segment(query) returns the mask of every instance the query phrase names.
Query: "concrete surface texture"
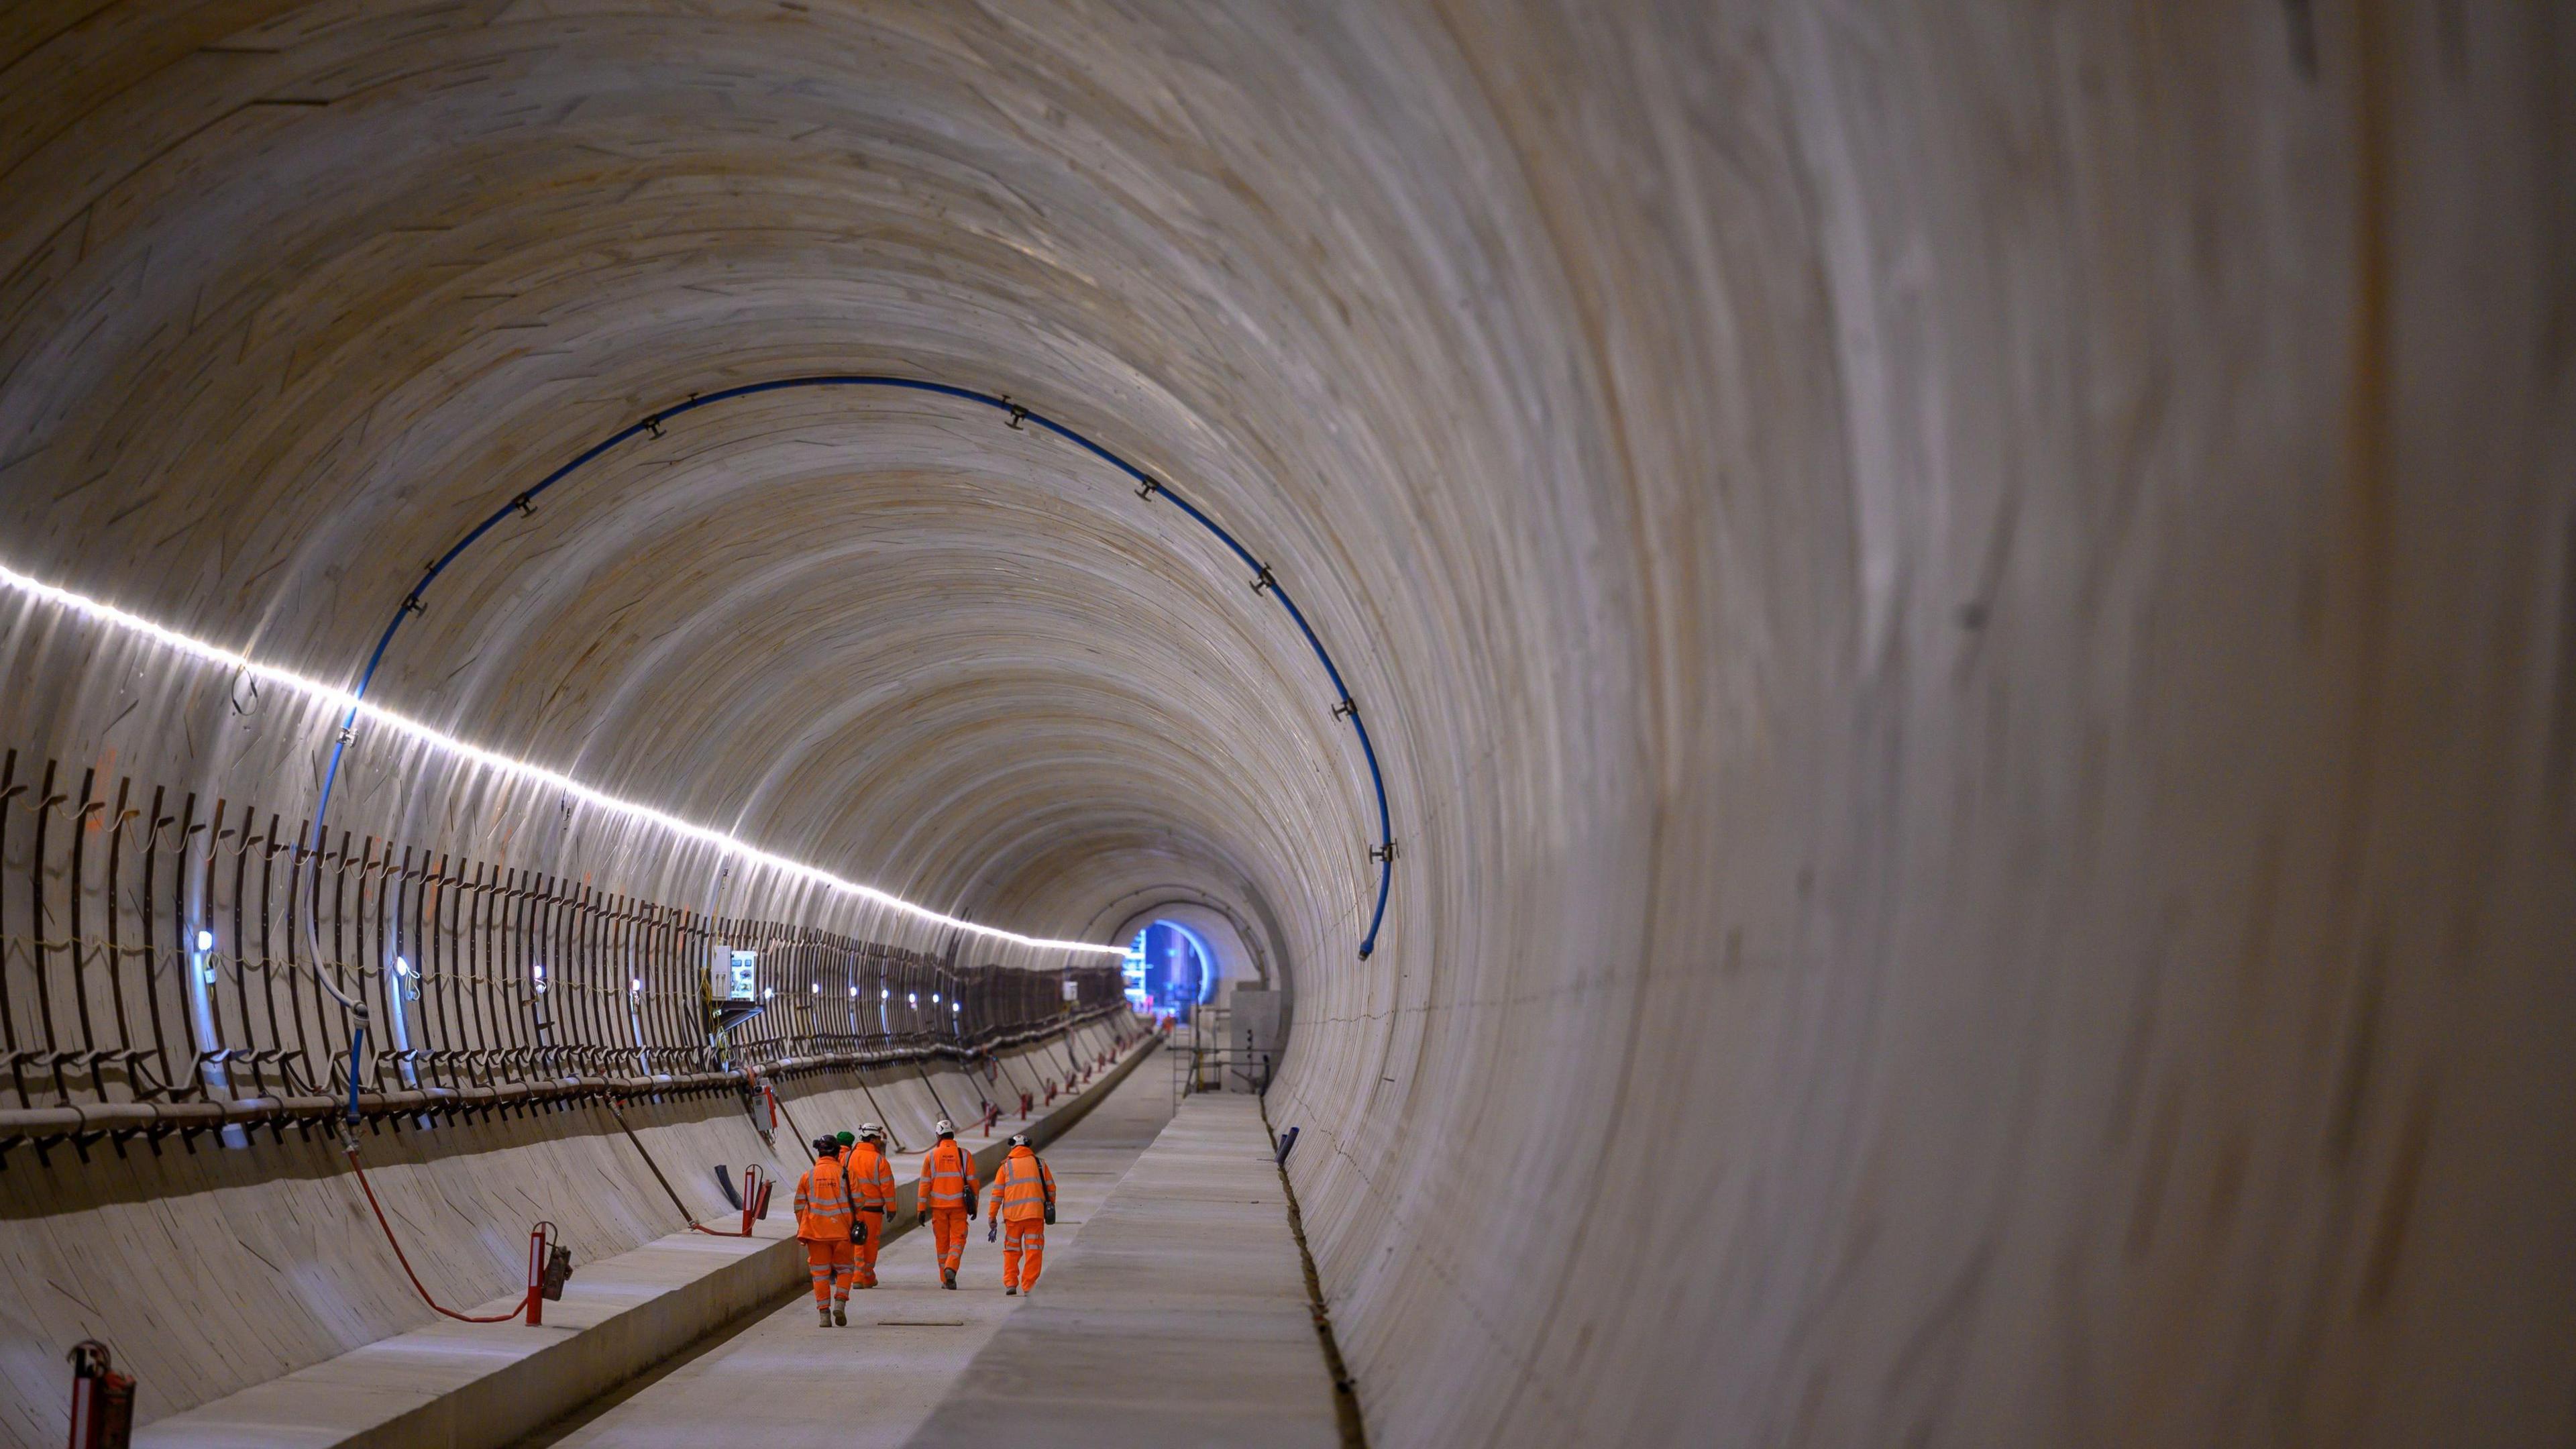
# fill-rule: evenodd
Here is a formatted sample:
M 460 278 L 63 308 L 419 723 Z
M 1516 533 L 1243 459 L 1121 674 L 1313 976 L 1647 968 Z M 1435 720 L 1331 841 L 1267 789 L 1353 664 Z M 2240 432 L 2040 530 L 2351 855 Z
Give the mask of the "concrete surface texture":
M 1090 1214 L 1084 1230 L 1059 1258 L 1051 1244 L 1040 1294 L 999 1325 L 909 1444 L 919 1449 L 1002 1443 L 1068 1446 L 1339 1446 L 1333 1385 L 1314 1325 L 1301 1259 L 1258 1099 L 1242 1094 L 1192 1095 Z
M 351 1350 L 439 1321 L 410 1285 L 353 1182 L 333 1132 L 256 1137 L 242 1150 L 95 1147 L 86 1164 L 60 1150 L 44 1165 L 20 1151 L 0 1178 L 0 1277 L 12 1309 L 1 1323 L 0 1427 L 11 1444 L 48 1445 L 61 1436 L 63 1374 L 51 1345 L 98 1335 L 139 1370 L 139 1418 L 149 1422 L 330 1361 L 337 1380 L 402 1392 L 343 1360 Z M 711 1169 L 761 1165 L 776 1184 L 770 1227 L 783 1223 L 805 1156 L 794 1133 L 764 1142 L 737 1093 L 626 1105 L 633 1143 L 600 1105 L 416 1130 L 361 1130 L 366 1173 L 416 1272 L 442 1303 L 465 1310 L 524 1286 L 529 1225 L 548 1218 L 574 1256 L 577 1283 L 586 1267 L 651 1244 L 686 1225 L 669 1192 L 710 1227 L 738 1225 L 740 1215 L 717 1193 Z M 882 1117 L 907 1147 L 927 1146 L 932 1113 L 927 1085 L 907 1068 L 902 1074 L 846 1073 L 786 1084 L 786 1110 L 812 1134 Z M 970 1125 L 962 1139 L 983 1154 L 1018 1125 L 1015 1120 L 988 1137 Z M 917 1152 L 893 1158 L 900 1183 L 918 1172 Z M 1077 1033 L 1084 1051 L 1106 1046 L 1106 1028 Z M 1141 1073 L 1169 1096 L 1168 1075 L 1149 1068 Z M 518 1330 L 479 1328 L 485 1342 Z
M 594 1239 L 559 1300 L 546 1304 L 541 1324 L 461 1324 L 441 1318 L 146 1424 L 134 1436 L 138 1449 L 493 1449 L 575 1414 L 594 1399 L 622 1389 L 716 1333 L 807 1289 L 811 1279 L 787 1197 L 744 1238 L 682 1231 L 603 1258 Z M 1126 1112 L 1130 1117 L 1171 1101 L 1163 1077 L 1136 1071 L 1153 1051 L 1150 1040 L 1131 1049 L 1124 1063 L 1025 1126 L 1033 1143 L 1049 1149 L 1062 1131 L 1089 1118 L 1140 1076 L 1149 1087 Z M 917 1155 L 898 1155 L 896 1209 L 885 1226 L 889 1245 L 911 1235 Z M 1010 1143 L 971 1132 L 961 1134 L 987 1177 Z M 476 1206 L 449 1195 L 456 1214 L 428 1235 L 433 1245 L 447 1246 Z M 524 1300 L 507 1294 L 487 1302 L 456 1305 L 477 1317 L 510 1315 Z M 118 1333 L 128 1352 L 168 1347 L 138 1342 L 112 1317 L 101 1331 Z M 834 1093 L 817 1093 L 803 1103 L 809 1112 L 831 1111 Z M 256 1294 L 240 1294 L 228 1307 L 257 1315 Z M 709 1227 L 736 1230 L 741 1219 L 718 1213 Z M 492 1159 L 469 1157 L 477 1173 L 495 1173 Z
M 564 459 L 695 392 L 809 371 L 886 371 L 1008 392 L 1168 477 L 1290 583 L 1375 733 L 1400 849 L 1386 935 L 1362 963 L 1375 803 L 1330 683 L 1240 560 L 1059 438 L 931 397 L 775 393 L 708 408 L 622 447 L 461 560 L 386 660 L 379 695 L 444 727 L 982 922 L 1096 936 L 1166 897 L 1225 901 L 1298 994 L 1274 1116 L 1377 1444 L 2532 1444 L 2576 1433 L 2576 972 L 2576 150 L 2576 27 L 2548 0 L 2121 5 L 1023 4 L 29 0 L 0 9 L 0 553 L 8 564 L 332 680 L 350 679 L 425 562 Z M 47 606 L 0 603 L 0 738 L 308 809 L 328 721 Z M 424 749 L 361 744 L 334 812 L 359 829 L 578 874 L 660 901 L 733 889 L 706 855 L 509 792 Z
M 767 1449 L 859 1449 L 915 1443 L 915 1432 L 958 1392 L 971 1360 L 1028 1306 L 1000 1292 L 1000 1245 L 986 1242 L 981 1220 L 970 1233 L 957 1291 L 941 1289 L 933 1244 L 927 1231 L 913 1231 L 889 1244 L 879 1263 L 880 1288 L 851 1295 L 848 1326 L 827 1332 L 817 1327 L 809 1296 L 800 1295 L 748 1328 L 587 1413 L 530 1440 L 519 1449 L 683 1449 L 712 1444 L 758 1444 Z M 1165 1076 L 1150 1065 L 1130 1074 L 1065 1136 L 1042 1150 L 1058 1181 L 1059 1222 L 1050 1228 L 1039 1292 L 1052 1300 L 1066 1256 L 1092 1226 L 1103 1202 L 1172 1116 L 1173 1100 Z M 964 1443 L 925 1432 L 922 1442 Z M 1064 1443 L 1063 1438 L 1041 1435 L 1025 1443 Z M 1295 1300 L 1303 1327 L 1303 1286 Z

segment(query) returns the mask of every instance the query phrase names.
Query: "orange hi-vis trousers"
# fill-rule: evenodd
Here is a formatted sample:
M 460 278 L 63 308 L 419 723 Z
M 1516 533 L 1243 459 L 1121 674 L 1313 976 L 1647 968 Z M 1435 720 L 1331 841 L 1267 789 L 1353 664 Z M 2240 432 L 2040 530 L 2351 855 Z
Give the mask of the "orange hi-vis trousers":
M 876 1262 L 882 1241 L 885 1213 L 863 1208 L 856 1211 L 856 1220 L 862 1229 L 863 1241 L 854 1244 L 854 1274 L 856 1287 L 871 1288 L 877 1286 Z
M 931 1212 L 931 1224 L 941 1271 L 948 1274 L 959 1270 L 968 1229 L 969 1218 L 964 1207 L 934 1207 Z
M 834 1306 L 846 1302 L 850 1292 L 854 1267 L 853 1244 L 847 1240 L 831 1241 L 808 1241 L 804 1242 L 807 1252 L 814 1300 L 820 1306 Z
M 1024 1293 L 1033 1288 L 1041 1271 L 1044 1247 L 1044 1218 L 1028 1218 L 1003 1222 L 1003 1282 L 1006 1287 L 1016 1287 Z

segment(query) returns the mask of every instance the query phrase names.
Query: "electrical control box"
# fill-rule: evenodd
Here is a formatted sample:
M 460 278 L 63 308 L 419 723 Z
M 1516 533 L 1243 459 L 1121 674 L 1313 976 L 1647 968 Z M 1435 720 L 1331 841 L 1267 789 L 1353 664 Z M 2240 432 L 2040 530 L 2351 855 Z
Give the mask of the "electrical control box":
M 756 997 L 757 952 L 717 947 L 709 968 L 709 996 L 716 1001 L 750 1001 Z

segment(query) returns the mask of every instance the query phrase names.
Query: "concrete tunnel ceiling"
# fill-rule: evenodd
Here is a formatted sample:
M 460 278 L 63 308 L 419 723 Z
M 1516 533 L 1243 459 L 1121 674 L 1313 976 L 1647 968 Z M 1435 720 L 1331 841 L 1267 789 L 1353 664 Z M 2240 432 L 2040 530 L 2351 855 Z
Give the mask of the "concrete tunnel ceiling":
M 1012 395 L 1175 482 L 1289 581 L 1377 732 L 1402 857 L 1378 956 L 1353 959 L 1374 886 L 1369 778 L 1306 645 L 1220 546 L 1092 457 L 953 400 L 815 392 L 740 398 L 624 446 L 464 560 L 390 655 L 375 696 L 456 733 L 984 923 L 1091 936 L 1161 891 L 1257 920 L 1298 1000 L 1272 1117 L 1307 1134 L 1291 1170 L 1371 1431 L 1382 1443 L 2514 1443 L 2566 1437 L 2576 1348 L 2576 1123 L 2563 1044 L 2576 1036 L 2571 529 L 2571 33 L 2547 4 L 2018 8 L 730 4 L 36 3 L 0 14 L 0 560 L 323 679 L 350 679 L 423 562 L 563 459 L 691 393 L 802 373 L 887 372 Z M 8 743 L 180 782 L 309 803 L 321 717 L 241 724 L 208 681 L 12 607 Z M 475 838 L 430 762 L 399 750 L 364 763 L 343 819 L 436 846 Z M 629 841 L 627 879 L 676 881 Z

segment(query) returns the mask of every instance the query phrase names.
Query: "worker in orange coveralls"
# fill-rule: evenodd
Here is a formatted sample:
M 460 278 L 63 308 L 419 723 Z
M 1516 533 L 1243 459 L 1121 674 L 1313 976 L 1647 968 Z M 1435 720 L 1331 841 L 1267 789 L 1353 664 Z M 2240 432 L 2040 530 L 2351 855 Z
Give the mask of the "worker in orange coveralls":
M 861 1125 L 856 1142 L 848 1145 L 843 1155 L 844 1178 L 854 1209 L 854 1271 L 856 1288 L 877 1287 L 876 1261 L 882 1244 L 884 1222 L 895 1202 L 895 1180 L 883 1151 L 884 1130 L 872 1121 Z
M 918 1219 L 932 1226 L 945 1289 L 955 1290 L 968 1226 L 976 1211 L 976 1174 L 972 1156 L 956 1142 L 953 1122 L 943 1118 L 936 1123 L 938 1140 L 922 1160 L 916 1201 Z
M 853 1274 L 852 1209 L 835 1138 L 827 1136 L 814 1140 L 815 1163 L 798 1181 L 794 1201 L 799 1238 L 805 1244 L 820 1327 L 846 1326 L 846 1303 Z
M 987 1241 L 998 1233 L 1003 1241 L 1003 1280 L 1007 1297 L 1032 1291 L 1042 1266 L 1045 1226 L 1055 1218 L 1055 1183 L 1050 1169 L 1034 1153 L 1026 1133 L 1014 1133 L 1011 1148 L 993 1184 L 995 1206 Z

